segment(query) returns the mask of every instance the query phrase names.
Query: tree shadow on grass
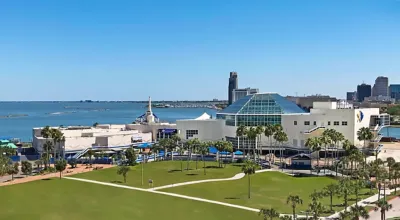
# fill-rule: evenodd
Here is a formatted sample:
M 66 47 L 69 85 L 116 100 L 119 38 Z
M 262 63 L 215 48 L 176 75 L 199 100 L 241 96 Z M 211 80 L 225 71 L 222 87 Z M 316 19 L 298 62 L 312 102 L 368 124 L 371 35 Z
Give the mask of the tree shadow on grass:
M 227 197 L 223 199 L 232 200 L 238 200 L 241 198 L 235 197 Z
M 52 179 L 48 178 L 46 178 L 41 180 L 45 181 L 50 181 Z
M 218 166 L 206 166 L 205 168 L 207 169 L 220 169 L 224 167 L 218 167 Z M 204 168 L 204 167 L 203 167 Z
M 232 166 L 238 167 L 242 167 L 244 165 L 240 164 L 232 164 Z
M 122 183 L 122 181 L 115 180 L 113 181 L 109 181 L 112 183 Z
M 168 170 L 168 173 L 181 172 L 183 171 L 179 169 L 180 170 L 176 169 L 172 169 L 174 170 Z
M 195 176 L 199 174 L 190 173 L 185 175 L 191 176 Z

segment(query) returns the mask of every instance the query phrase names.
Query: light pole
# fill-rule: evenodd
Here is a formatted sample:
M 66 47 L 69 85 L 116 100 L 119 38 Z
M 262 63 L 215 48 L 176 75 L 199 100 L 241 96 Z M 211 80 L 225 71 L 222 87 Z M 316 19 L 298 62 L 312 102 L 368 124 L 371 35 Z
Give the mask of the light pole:
M 144 164 L 145 156 L 146 155 L 142 154 L 142 159 L 141 174 L 141 183 L 143 187 L 144 184 Z

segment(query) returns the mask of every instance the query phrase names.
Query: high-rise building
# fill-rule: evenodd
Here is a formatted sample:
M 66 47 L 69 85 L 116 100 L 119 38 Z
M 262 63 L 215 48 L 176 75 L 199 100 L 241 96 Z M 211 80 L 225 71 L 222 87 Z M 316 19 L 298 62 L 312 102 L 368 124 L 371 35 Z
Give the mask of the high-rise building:
M 390 97 L 396 100 L 397 101 L 399 101 L 400 99 L 400 84 L 391 84 L 389 87 Z
M 234 89 L 238 89 L 238 76 L 237 72 L 230 72 L 229 82 L 228 89 L 228 103 L 230 106 L 233 102 L 233 93 Z
M 371 85 L 369 85 L 364 83 L 362 84 L 357 86 L 357 101 L 360 102 L 364 101 L 364 98 L 372 96 L 371 95 Z
M 355 101 L 356 99 L 356 93 L 358 92 L 347 92 L 346 95 L 346 100 L 349 101 Z
M 259 93 L 259 89 L 253 88 L 245 88 L 243 89 L 234 89 L 233 92 L 233 96 L 232 101 L 233 103 L 242 98 L 248 95 Z
M 389 84 L 388 85 L 389 80 L 388 77 L 380 76 L 376 78 L 375 83 L 372 90 L 372 96 L 389 96 L 388 92 L 388 88 Z

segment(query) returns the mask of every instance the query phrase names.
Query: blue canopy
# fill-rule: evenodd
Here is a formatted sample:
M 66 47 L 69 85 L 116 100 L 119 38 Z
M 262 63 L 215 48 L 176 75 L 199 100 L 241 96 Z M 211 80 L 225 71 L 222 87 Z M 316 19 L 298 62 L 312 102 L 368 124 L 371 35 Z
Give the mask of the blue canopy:
M 153 144 L 149 143 L 142 143 L 138 145 L 137 148 L 148 148 Z
M 242 152 L 238 150 L 233 153 L 236 155 L 243 155 L 243 152 Z
M 209 148 L 209 153 L 216 154 L 218 151 L 215 147 L 211 146 Z

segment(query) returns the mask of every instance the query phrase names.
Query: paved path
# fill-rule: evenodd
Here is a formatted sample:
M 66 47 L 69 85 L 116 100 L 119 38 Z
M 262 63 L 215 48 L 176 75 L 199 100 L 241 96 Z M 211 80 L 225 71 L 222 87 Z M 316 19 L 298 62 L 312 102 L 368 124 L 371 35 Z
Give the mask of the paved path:
M 149 189 L 151 191 L 175 187 L 186 185 L 196 184 L 203 183 L 212 182 L 227 181 L 238 180 L 246 176 L 245 175 L 244 173 L 240 173 L 230 178 L 216 179 L 210 179 L 194 181 L 185 182 L 173 184 L 156 187 Z M 259 173 L 271 171 L 276 171 L 274 170 L 269 169 L 266 169 L 262 170 L 257 170 L 256 173 Z
M 378 194 L 376 194 L 370 197 L 365 199 L 358 202 L 357 205 L 362 206 L 367 206 L 374 202 L 378 200 Z M 332 218 L 337 218 L 339 217 L 339 213 L 343 212 L 346 210 L 341 210 L 341 211 L 334 214 L 328 217 L 329 219 Z M 393 193 L 394 191 L 394 189 L 391 190 L 387 189 L 386 191 L 386 195 L 390 195 L 392 191 Z M 383 190 L 381 190 L 381 198 L 383 198 Z M 352 206 L 354 206 L 357 204 L 354 204 L 350 206 L 348 208 Z M 400 190 L 399 188 L 396 190 Z
M 386 212 L 386 219 L 392 218 L 400 216 L 400 198 L 398 197 L 388 201 L 393 206 L 390 210 Z M 381 214 L 380 210 L 376 211 L 370 211 L 369 213 L 370 217 L 369 220 L 380 220 L 381 218 Z
M 62 177 L 65 179 L 73 180 L 91 183 L 108 186 L 119 188 L 129 189 L 134 190 L 164 195 L 181 198 L 186 199 L 203 202 L 215 204 L 229 207 L 241 209 L 258 213 L 260 210 L 258 209 L 227 203 L 211 200 L 195 197 L 178 194 L 166 192 L 152 190 L 150 189 L 145 189 L 141 188 L 122 185 L 116 184 L 97 181 L 85 179 L 69 177 Z M 291 214 L 281 214 L 281 216 L 283 216 L 287 215 L 291 216 Z M 296 216 L 299 217 L 304 217 L 306 216 L 300 215 Z

